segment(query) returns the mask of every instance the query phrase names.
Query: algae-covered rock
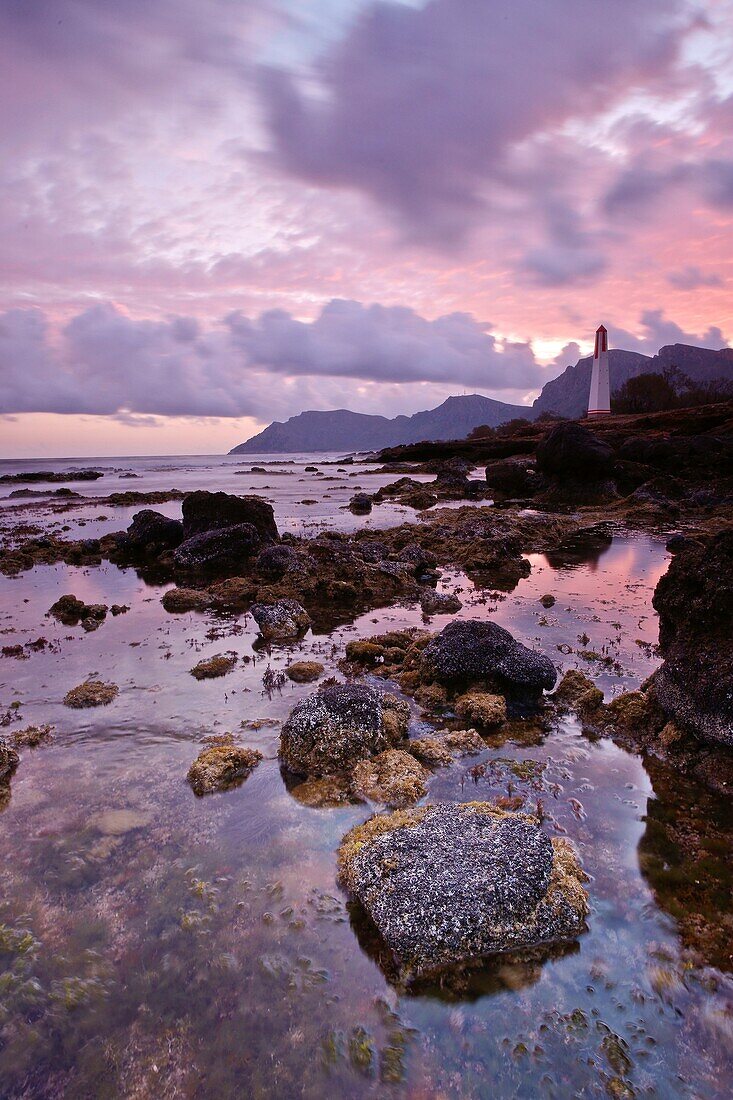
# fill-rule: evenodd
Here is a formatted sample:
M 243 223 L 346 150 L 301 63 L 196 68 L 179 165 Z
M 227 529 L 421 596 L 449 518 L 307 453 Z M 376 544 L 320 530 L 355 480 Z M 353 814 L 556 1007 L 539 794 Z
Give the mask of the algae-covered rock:
M 575 710 L 579 713 L 589 713 L 598 709 L 604 701 L 603 693 L 591 680 L 578 670 L 572 669 L 565 673 L 552 696 L 552 701 L 562 707 Z
M 342 774 L 311 778 L 305 780 L 290 788 L 289 792 L 299 803 L 310 808 L 333 808 L 352 804 L 358 800 L 352 791 L 350 782 L 348 777 Z
M 193 611 L 203 611 L 208 607 L 211 601 L 209 594 L 206 590 L 179 587 L 174 587 L 164 593 L 161 602 L 165 610 L 173 615 Z
M 488 803 L 442 804 L 376 816 L 346 833 L 338 852 L 339 880 L 360 901 L 391 953 L 400 979 L 407 981 L 443 967 L 478 959 L 489 954 L 573 939 L 582 931 L 589 911 L 583 872 L 569 844 L 561 839 L 550 840 L 531 815 L 505 813 Z
M 410 711 L 406 703 L 364 684 L 330 685 L 296 705 L 281 731 L 280 756 L 285 766 L 297 774 L 319 776 L 331 774 L 353 767 L 358 761 L 377 754 L 397 744 L 406 735 Z
M 506 702 L 503 696 L 479 691 L 470 691 L 460 696 L 456 701 L 455 707 L 458 717 L 473 723 L 481 727 L 488 728 L 501 725 L 507 718 Z
M 210 743 L 204 748 L 188 770 L 187 779 L 195 794 L 199 796 L 224 790 L 240 784 L 254 769 L 262 759 L 262 754 L 257 750 L 235 744 L 231 733 L 220 737 L 210 739 Z
M 451 622 L 427 644 L 422 653 L 421 672 L 424 679 L 452 685 L 469 684 L 476 681 L 487 681 L 504 693 L 520 697 L 537 697 L 545 690 L 549 690 L 555 685 L 556 671 L 549 658 L 528 648 L 514 639 L 509 632 L 495 623 L 477 620 Z
M 17 767 L 20 759 L 18 753 L 8 743 L 6 739 L 0 737 L 0 785 L 9 783 L 9 781 Z
M 474 755 L 481 752 L 486 748 L 486 744 L 475 729 L 453 731 L 440 731 L 436 734 L 422 737 L 410 741 L 407 748 L 417 759 L 429 766 L 446 766 L 451 764 L 454 759 L 466 755 Z
M 353 770 L 351 782 L 352 791 L 359 797 L 384 804 L 389 807 L 398 808 L 412 805 L 427 793 L 426 783 L 429 773 L 410 753 L 399 749 L 389 749 L 372 758 L 360 761 Z
M 108 705 L 116 698 L 119 692 L 118 686 L 113 683 L 107 683 L 97 680 L 88 680 L 68 691 L 63 700 L 64 705 L 77 709 Z
M 45 724 L 38 726 L 28 726 L 23 729 L 14 731 L 12 737 L 12 741 L 15 748 L 28 747 L 34 748 L 41 744 L 51 740 L 53 730 L 53 726 Z
M 292 599 L 283 599 L 270 604 L 262 603 L 253 604 L 250 610 L 253 617 L 259 628 L 263 638 L 267 641 L 279 641 L 297 638 L 305 632 L 311 623 L 310 617 L 303 607 L 296 601 Z
M 220 654 L 199 661 L 190 671 L 191 675 L 198 680 L 222 677 L 235 668 L 238 659 L 236 654 Z
M 298 683 L 304 683 L 313 682 L 319 679 L 323 674 L 325 670 L 324 665 L 317 661 L 298 661 L 290 664 L 286 670 L 286 674 L 291 681 Z

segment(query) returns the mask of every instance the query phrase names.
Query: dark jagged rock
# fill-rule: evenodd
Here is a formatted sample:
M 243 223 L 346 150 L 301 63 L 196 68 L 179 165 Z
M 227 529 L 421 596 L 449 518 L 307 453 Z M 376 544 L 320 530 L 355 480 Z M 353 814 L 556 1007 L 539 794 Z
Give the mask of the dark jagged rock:
M 444 804 L 375 817 L 347 833 L 339 850 L 339 877 L 342 884 L 361 902 L 391 953 L 399 978 L 406 982 L 431 972 L 499 952 L 533 947 L 538 944 L 573 939 L 584 930 L 588 908 L 587 895 L 581 883 L 586 879 L 569 844 L 561 839 L 551 840 L 541 829 L 536 819 L 524 814 L 507 814 L 488 803 Z
M 360 760 L 376 755 L 395 745 L 405 737 L 409 718 L 409 706 L 392 695 L 384 694 L 369 686 L 360 684 L 329 685 L 295 706 L 282 729 L 280 744 L 280 756 L 285 766 L 296 774 L 321 776 L 349 769 Z
M 517 456 L 494 462 L 487 466 L 485 475 L 487 484 L 497 497 L 508 497 L 523 498 L 532 496 L 545 485 L 543 479 L 537 474 L 534 461 L 526 456 Z
M 612 448 L 587 428 L 577 423 L 570 422 L 556 425 L 538 445 L 536 451 L 537 468 L 539 472 L 553 478 L 569 478 L 585 480 L 604 478 L 611 474 L 614 460 L 614 453 Z
M 303 571 L 305 567 L 303 556 L 291 547 L 281 544 L 266 546 L 257 557 L 256 568 L 264 577 L 274 580 L 281 580 L 287 573 Z
M 556 680 L 556 671 L 551 661 L 543 655 L 535 652 L 515 640 L 509 632 L 493 622 L 468 620 L 452 622 L 427 644 L 422 654 L 421 671 L 425 680 L 431 677 L 441 683 L 453 685 L 484 681 L 495 685 L 501 692 L 520 697 L 537 697 L 545 690 L 551 690 Z
M 276 541 L 279 537 L 272 506 L 264 500 L 256 496 L 240 497 L 222 492 L 213 493 L 201 490 L 185 496 L 182 505 L 184 539 L 188 539 L 199 534 L 245 524 L 254 526 L 263 542 Z
M 349 508 L 352 513 L 357 514 L 368 514 L 372 511 L 373 503 L 373 499 L 371 495 L 365 492 L 358 492 L 352 497 L 349 503 Z
M 173 560 L 176 567 L 184 571 L 212 571 L 220 572 L 237 569 L 255 556 L 261 548 L 261 537 L 252 523 L 241 523 L 235 525 L 194 535 L 179 545 L 173 553 Z
M 127 528 L 127 545 L 131 550 L 140 552 L 150 556 L 156 556 L 164 551 L 174 549 L 180 545 L 184 537 L 182 523 L 150 509 L 144 509 L 134 515 L 131 525 Z
M 660 617 L 660 648 L 665 661 L 653 677 L 653 695 L 663 710 L 681 726 L 706 741 L 733 747 L 733 531 L 725 531 L 701 543 L 686 546 L 672 559 L 668 571 L 658 582 L 652 602 Z

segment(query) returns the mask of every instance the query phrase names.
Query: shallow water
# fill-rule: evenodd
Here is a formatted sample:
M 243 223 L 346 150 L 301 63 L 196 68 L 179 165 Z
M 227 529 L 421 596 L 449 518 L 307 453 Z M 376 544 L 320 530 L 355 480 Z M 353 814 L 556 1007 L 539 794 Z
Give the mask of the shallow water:
M 572 839 L 591 878 L 589 930 L 565 951 L 533 961 L 498 958 L 461 982 L 400 992 L 386 979 L 363 923 L 334 883 L 334 852 L 344 832 L 370 814 L 366 805 L 324 810 L 304 808 L 288 791 L 277 763 L 278 724 L 313 686 L 291 684 L 267 693 L 262 676 L 298 657 L 318 657 L 334 675 L 348 639 L 425 621 L 413 603 L 366 614 L 330 634 L 308 635 L 298 647 L 257 650 L 255 626 L 249 616 L 167 615 L 159 603 L 163 589 L 107 564 L 97 569 L 42 567 L 14 579 L 0 578 L 3 645 L 46 638 L 51 645 L 23 660 L 0 658 L 0 712 L 7 715 L 5 734 L 34 722 L 55 726 L 52 743 L 23 753 L 0 825 L 0 1095 L 40 1097 L 405 1096 L 415 1097 L 726 1096 L 733 1037 L 729 982 L 718 950 L 688 955 L 679 895 L 667 873 L 677 857 L 664 823 L 700 806 L 719 828 L 723 807 L 659 765 L 587 736 L 571 717 L 544 728 L 530 720 L 488 740 L 485 753 L 433 773 L 428 798 L 458 800 L 520 794 L 530 810 L 541 802 L 547 831 Z M 442 588 L 460 591 L 464 617 L 491 617 L 564 668 L 580 667 L 609 695 L 638 685 L 658 663 L 651 593 L 668 560 L 661 542 L 618 537 L 596 561 L 555 569 L 541 554 L 531 557 L 532 573 L 509 595 L 481 592 L 462 574 L 444 574 Z M 184 778 L 206 734 L 232 730 L 266 757 L 242 787 L 198 800 Z M 44 617 L 52 601 L 69 591 L 90 602 L 127 603 L 131 609 L 89 634 Z M 61 706 L 64 692 L 90 675 L 118 683 L 121 693 L 109 707 L 77 712 Z M 197 682 L 188 672 L 201 657 L 232 651 L 241 658 L 234 672 L 219 680 Z M 731 928 L 730 902 L 715 894 L 705 900 Z M 549 612 L 538 601 L 547 591 L 557 598 Z M 413 737 L 425 730 L 414 706 Z M 452 617 L 434 617 L 429 625 L 437 630 Z

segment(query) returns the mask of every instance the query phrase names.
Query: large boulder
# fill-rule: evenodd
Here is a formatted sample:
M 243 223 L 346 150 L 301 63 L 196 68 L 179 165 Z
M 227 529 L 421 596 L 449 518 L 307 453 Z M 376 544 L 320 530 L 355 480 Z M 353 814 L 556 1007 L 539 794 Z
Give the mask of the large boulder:
M 428 643 L 421 655 L 421 675 L 424 680 L 430 679 L 455 687 L 484 681 L 504 694 L 516 697 L 537 697 L 545 690 L 551 690 L 556 680 L 556 670 L 549 658 L 528 648 L 515 640 L 508 631 L 494 623 L 480 620 L 452 621 Z
M 135 514 L 127 531 L 126 546 L 133 551 L 152 556 L 178 547 L 183 540 L 183 526 L 181 521 L 169 518 L 154 510 L 144 509 Z
M 658 582 L 652 602 L 660 617 L 660 649 L 665 661 L 653 678 L 653 694 L 662 709 L 680 725 L 708 742 L 733 746 L 733 531 L 725 531 L 701 543 L 689 541 L 671 561 L 668 571 Z
M 233 526 L 209 531 L 187 538 L 173 553 L 173 559 L 177 568 L 184 571 L 205 571 L 220 572 L 236 569 L 259 553 L 262 544 L 258 530 L 250 523 L 241 523 Z
M 593 480 L 610 476 L 614 461 L 614 450 L 587 428 L 574 422 L 557 424 L 539 443 L 536 450 L 536 462 L 538 471 L 550 477 L 586 480 Z
M 250 524 L 255 527 L 262 541 L 276 541 L 279 537 L 272 506 L 260 497 L 254 496 L 241 497 L 221 492 L 196 491 L 186 496 L 182 502 L 183 530 L 184 538 L 188 539 L 195 535 L 243 524 Z
M 340 881 L 362 904 L 390 951 L 400 980 L 407 981 L 444 967 L 472 961 L 494 953 L 524 949 L 551 942 L 573 940 L 584 928 L 589 906 L 583 885 L 584 875 L 569 844 L 561 839 L 550 840 L 534 817 L 523 814 L 509 814 L 486 802 L 465 804 L 442 804 L 375 817 L 346 834 L 338 852 Z
M 406 703 L 364 684 L 341 684 L 327 686 L 295 706 L 281 731 L 279 752 L 283 765 L 296 774 L 321 776 L 349 769 L 359 761 L 380 753 L 395 745 L 405 737 L 409 719 L 409 709 Z

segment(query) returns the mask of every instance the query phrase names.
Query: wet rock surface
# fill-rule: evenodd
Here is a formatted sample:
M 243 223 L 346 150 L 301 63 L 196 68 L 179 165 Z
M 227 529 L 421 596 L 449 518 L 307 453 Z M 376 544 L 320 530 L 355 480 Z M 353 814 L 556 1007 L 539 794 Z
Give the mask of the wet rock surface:
M 399 743 L 406 736 L 409 713 L 407 705 L 392 695 L 382 693 L 371 687 L 359 684 L 327 685 L 314 695 L 296 705 L 283 727 L 280 740 L 280 756 L 283 763 L 290 771 L 300 775 L 323 776 L 349 769 L 360 760 L 373 756 Z
M 448 965 L 481 958 L 486 955 L 575 937 L 582 931 L 588 911 L 582 871 L 571 849 L 562 841 L 551 841 L 531 816 L 501 812 L 488 803 L 443 804 L 375 818 L 347 833 L 338 852 L 340 882 L 359 900 L 392 953 L 400 979 L 404 981 Z
M 389 749 L 372 758 L 358 762 L 351 775 L 351 789 L 353 794 L 360 798 L 380 803 L 392 808 L 398 808 L 412 805 L 426 795 L 427 791 L 426 783 L 429 773 L 409 752 L 399 749 Z
M 509 632 L 493 623 L 477 620 L 466 620 L 449 623 L 443 631 L 429 642 L 422 653 L 422 670 L 425 677 L 431 677 L 440 683 L 457 684 L 483 680 L 496 683 L 502 691 L 521 696 L 539 696 L 543 690 L 551 690 L 556 680 L 556 671 L 549 658 L 528 648 L 515 640 Z
M 251 613 L 258 626 L 263 638 L 267 641 L 280 641 L 297 638 L 307 630 L 311 623 L 310 617 L 303 607 L 295 600 L 283 599 L 271 604 L 257 603 L 250 608 Z
M 239 524 L 195 534 L 185 539 L 173 553 L 174 564 L 177 569 L 186 572 L 223 572 L 236 570 L 247 564 L 261 549 L 261 539 L 255 525 L 245 522 Z
M 226 790 L 239 785 L 247 778 L 262 759 L 262 754 L 257 750 L 235 744 L 232 734 L 226 734 L 215 738 L 211 738 L 189 769 L 187 777 L 189 784 L 196 795 L 200 796 Z
M 660 617 L 660 650 L 665 660 L 653 679 L 653 695 L 665 713 L 706 742 L 733 747 L 733 531 L 722 533 L 698 545 L 685 545 L 673 558 L 667 572 L 659 581 L 652 601 Z
M 116 684 L 104 682 L 99 680 L 87 680 L 68 691 L 63 700 L 65 706 L 77 709 L 109 705 L 118 695 L 119 689 Z

